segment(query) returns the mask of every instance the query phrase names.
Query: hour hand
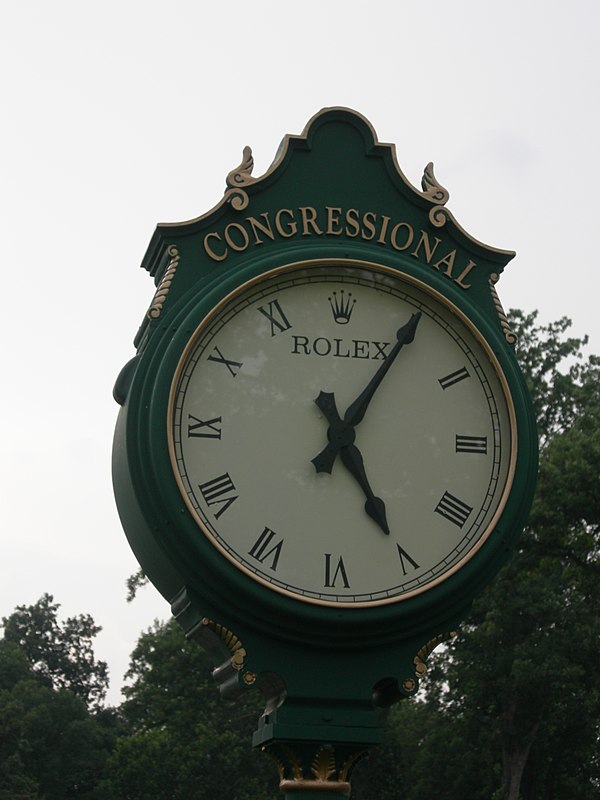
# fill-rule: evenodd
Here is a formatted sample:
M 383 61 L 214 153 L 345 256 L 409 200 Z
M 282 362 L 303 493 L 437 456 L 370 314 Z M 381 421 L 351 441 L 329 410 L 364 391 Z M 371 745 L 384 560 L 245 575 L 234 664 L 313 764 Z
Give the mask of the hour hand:
M 384 533 L 389 534 L 390 532 L 386 517 L 386 512 L 385 505 L 382 499 L 375 496 L 371 488 L 366 475 L 363 459 L 359 449 L 353 444 L 342 448 L 340 453 L 343 463 L 355 478 L 363 490 L 366 500 L 364 508 L 367 514 L 377 523 Z
M 321 391 L 315 401 L 314 401 L 317 406 L 325 416 L 330 425 L 340 421 L 340 416 L 337 409 L 334 393 Z
M 354 442 L 355 435 L 353 427 L 348 425 L 340 418 L 337 408 L 334 394 L 321 391 L 315 402 L 326 418 L 329 425 L 327 433 L 329 443 L 316 457 L 311 460 L 317 472 L 324 472 L 331 473 L 336 458 L 342 447 Z

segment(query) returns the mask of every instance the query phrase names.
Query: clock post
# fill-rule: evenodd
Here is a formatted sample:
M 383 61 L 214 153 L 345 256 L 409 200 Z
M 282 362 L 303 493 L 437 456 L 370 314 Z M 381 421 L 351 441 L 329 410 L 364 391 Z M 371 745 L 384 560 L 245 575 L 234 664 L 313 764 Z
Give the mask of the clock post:
M 225 697 L 260 690 L 266 703 L 252 743 L 275 757 L 285 798 L 347 797 L 353 765 L 382 738 L 382 716 L 395 701 L 415 695 L 432 649 L 450 637 L 476 597 L 508 558 L 524 524 L 532 499 L 538 460 L 532 406 L 514 353 L 514 338 L 495 286 L 514 253 L 486 246 L 468 235 L 447 209 L 448 194 L 427 165 L 420 190 L 411 185 L 400 170 L 393 145 L 380 143 L 369 121 L 350 109 L 332 108 L 316 113 L 300 136 L 286 136 L 269 171 L 256 179 L 250 149 L 227 178 L 225 196 L 211 211 L 188 222 L 158 225 L 142 264 L 154 279 L 156 291 L 135 340 L 136 353 L 118 376 L 113 395 L 120 405 L 113 450 L 113 487 L 123 527 L 142 568 L 167 601 L 184 631 L 215 655 L 215 679 Z

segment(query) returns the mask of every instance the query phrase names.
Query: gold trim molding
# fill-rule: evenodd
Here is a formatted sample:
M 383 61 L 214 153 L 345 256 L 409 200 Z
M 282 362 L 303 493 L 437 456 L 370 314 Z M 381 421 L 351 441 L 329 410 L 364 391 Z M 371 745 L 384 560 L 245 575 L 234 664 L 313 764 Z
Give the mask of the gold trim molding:
M 511 328 L 495 287 L 500 277 L 498 273 L 491 273 L 489 280 L 489 287 L 497 314 L 507 343 L 513 346 L 517 343 L 517 337 L 514 333 Z
M 167 248 L 170 259 L 147 313 L 148 318 L 152 319 L 156 319 L 161 315 L 163 306 L 166 300 L 179 263 L 180 257 L 177 247 L 172 245 Z
M 331 745 L 311 745 L 307 743 L 295 745 L 280 743 L 273 743 L 263 749 L 276 761 L 280 780 L 279 787 L 282 792 L 290 793 L 297 791 L 333 792 L 349 797 L 351 788 L 350 775 L 353 768 L 368 752 L 362 749 L 349 751 L 347 746 L 342 749 L 347 752 L 340 754 L 340 746 L 337 750 Z M 307 770 L 306 763 L 310 764 Z M 299 746 L 300 750 L 294 749 Z

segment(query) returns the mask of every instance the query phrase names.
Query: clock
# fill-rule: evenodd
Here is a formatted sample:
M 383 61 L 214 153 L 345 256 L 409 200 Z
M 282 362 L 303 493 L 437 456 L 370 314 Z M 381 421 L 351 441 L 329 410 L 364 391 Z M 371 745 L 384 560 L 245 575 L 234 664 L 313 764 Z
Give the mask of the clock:
M 291 264 L 264 272 L 226 294 L 200 319 L 194 321 L 171 382 L 166 421 L 170 463 L 182 500 L 193 521 L 193 536 L 206 539 L 223 559 L 261 587 L 303 603 L 355 609 L 397 603 L 421 594 L 456 575 L 493 536 L 511 491 L 517 455 L 515 411 L 503 369 L 482 331 L 451 300 L 414 277 L 382 265 L 355 260 L 327 259 Z

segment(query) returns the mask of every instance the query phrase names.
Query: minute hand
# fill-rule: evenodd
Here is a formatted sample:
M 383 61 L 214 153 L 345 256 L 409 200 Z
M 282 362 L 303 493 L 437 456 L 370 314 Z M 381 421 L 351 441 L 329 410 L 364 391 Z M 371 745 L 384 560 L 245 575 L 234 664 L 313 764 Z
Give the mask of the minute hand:
M 405 325 L 398 330 L 396 336 L 397 341 L 388 355 L 360 395 L 349 405 L 343 419 L 344 425 L 354 426 L 360 423 L 364 417 L 369 404 L 375 392 L 404 345 L 413 341 L 418 323 L 421 317 L 421 312 L 416 312 Z

